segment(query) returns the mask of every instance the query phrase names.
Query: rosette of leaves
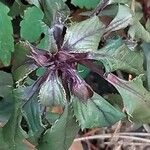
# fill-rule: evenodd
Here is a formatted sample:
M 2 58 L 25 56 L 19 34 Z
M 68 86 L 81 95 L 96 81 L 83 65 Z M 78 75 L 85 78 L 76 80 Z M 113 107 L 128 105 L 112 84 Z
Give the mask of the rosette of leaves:
M 130 39 L 125 41 L 119 36 L 106 40 L 102 48 L 99 48 L 100 40 L 104 41 L 106 36 L 110 33 L 130 26 L 129 34 L 131 38 L 140 39 L 141 34 L 132 34 L 135 32 L 132 28 L 135 24 L 135 17 L 133 12 L 128 5 L 124 5 L 125 1 L 118 2 L 114 0 L 110 3 L 117 6 L 115 12 L 117 12 L 111 22 L 107 26 L 94 14 L 89 18 L 78 23 L 68 23 L 69 10 L 66 4 L 60 0 L 52 1 L 46 0 L 40 1 L 36 0 L 32 1 L 26 0 L 30 4 L 24 12 L 23 19 L 20 24 L 20 34 L 21 38 L 19 42 L 15 44 L 15 49 L 11 62 L 13 79 L 15 82 L 15 89 L 11 89 L 11 97 L 14 101 L 12 115 L 9 114 L 6 124 L 0 133 L 1 143 L 3 149 L 28 149 L 23 142 L 26 139 L 33 144 L 39 149 L 43 150 L 49 147 L 53 150 L 64 150 L 68 149 L 80 128 L 85 129 L 85 128 L 104 127 L 110 126 L 125 117 L 124 113 L 113 106 L 101 96 L 94 92 L 90 86 L 80 76 L 78 72 L 78 66 L 79 64 L 98 74 L 106 80 L 116 87 L 122 97 L 124 106 L 128 116 L 129 120 L 142 123 L 150 123 L 149 101 L 150 97 L 149 93 L 142 84 L 142 74 L 144 74 L 143 65 L 143 51 L 130 46 Z M 4 58 L 0 58 L 6 67 L 10 61 L 10 54 L 13 48 L 12 31 L 12 27 L 10 23 L 11 18 L 7 16 L 8 8 L 0 10 L 6 16 L 4 21 L 9 22 L 8 27 L 10 31 L 8 35 L 12 45 L 8 52 L 7 62 Z M 131 81 L 125 81 L 110 73 L 117 70 L 124 71 L 138 77 Z M 100 12 L 104 13 L 104 8 L 108 5 L 108 1 L 100 1 Z M 58 107 L 63 110 L 60 114 L 52 113 L 53 107 Z M 21 1 L 17 0 L 17 5 L 20 5 Z M 102 68 L 99 64 L 103 64 L 105 71 Z M 76 5 L 78 1 L 71 1 Z M 1 6 L 7 7 L 3 3 Z M 127 13 L 122 13 L 123 9 Z M 5 94 L 1 93 L 4 98 Z M 44 35 L 43 39 L 40 35 Z M 23 127 L 24 123 L 27 126 Z M 57 140 L 59 136 L 61 139 Z

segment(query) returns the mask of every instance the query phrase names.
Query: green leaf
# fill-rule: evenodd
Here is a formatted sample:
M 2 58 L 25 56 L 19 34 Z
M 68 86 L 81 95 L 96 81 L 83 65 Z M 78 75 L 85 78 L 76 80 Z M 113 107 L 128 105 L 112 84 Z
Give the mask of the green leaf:
M 12 76 L 10 73 L 7 73 L 3 71 L 0 71 L 0 86 L 5 86 L 9 85 L 9 86 L 13 85 L 13 81 Z
M 6 66 L 8 66 L 10 64 L 11 56 L 11 52 L 15 51 L 14 50 L 14 44 L 13 35 L 12 37 L 13 33 L 13 30 L 11 22 L 11 17 L 10 17 L 6 14 L 9 12 L 9 8 L 7 6 L 0 2 L 0 60 L 2 60 L 2 63 Z
M 49 76 L 47 80 L 43 83 L 40 89 L 39 96 L 40 103 L 45 106 L 51 107 L 56 106 L 63 106 L 65 105 L 67 100 L 66 99 L 66 95 L 64 87 L 62 85 L 61 81 L 60 81 L 58 76 L 56 75 L 51 75 L 53 76 Z
M 4 140 L 7 144 L 7 146 L 8 146 L 10 150 L 20 150 L 20 149 L 24 150 L 28 150 L 28 147 L 22 142 L 25 140 L 26 136 L 25 132 L 22 129 L 20 124 L 21 122 L 22 117 L 21 110 L 21 102 L 19 98 L 18 100 L 18 96 L 16 92 L 14 91 L 13 90 L 14 100 L 14 104 L 15 102 L 14 109 L 9 120 L 5 126 L 3 128 L 3 132 L 2 130 L 3 134 Z
M 29 127 L 28 136 L 30 137 L 27 139 L 35 145 L 39 144 L 38 143 L 38 141 L 41 135 L 44 130 L 44 126 L 42 124 L 41 116 L 42 114 L 40 110 L 40 103 L 39 105 L 38 100 L 36 96 L 33 96 L 24 106 L 23 108 L 24 116 L 27 122 Z
M 84 103 L 76 97 L 72 98 L 73 107 L 74 111 L 74 113 L 78 121 L 81 126 L 82 129 L 87 128 L 105 127 L 106 127 L 110 126 L 114 124 L 118 121 L 122 119 L 124 116 L 125 115 L 116 109 L 104 99 L 99 95 L 95 93 L 92 98 L 88 100 L 88 101 Z
M 70 106 L 66 106 L 64 112 L 58 121 L 56 121 L 54 125 L 43 134 L 42 140 L 40 142 L 38 148 L 38 150 L 47 150 L 48 146 L 51 150 L 65 150 L 69 149 L 69 148 L 78 132 L 80 128 L 78 125 L 78 124 L 73 116 L 73 112 Z M 57 138 L 60 137 L 62 138 Z
M 24 16 L 24 20 L 22 21 L 21 22 L 21 37 L 30 42 L 30 43 L 35 42 L 38 44 L 38 48 L 44 49 L 48 51 L 53 48 L 54 45 L 56 50 L 56 48 L 55 41 L 53 37 L 53 33 L 52 31 L 42 20 L 44 16 L 43 11 L 38 8 L 34 6 L 27 9 Z M 44 34 L 44 38 L 40 40 L 42 32 Z M 32 32 L 28 32 L 31 30 L 32 30 Z
M 15 43 L 15 50 L 13 54 L 12 61 L 12 71 L 13 71 L 19 67 L 24 64 L 25 60 L 31 49 L 30 44 L 29 43 L 20 41 L 20 43 L 19 41 L 16 45 Z
M 43 11 L 36 7 L 32 7 L 28 8 L 25 12 L 24 19 L 21 23 L 21 37 L 29 41 L 29 42 L 33 42 L 37 41 L 40 37 L 41 35 L 47 27 L 46 26 L 42 21 L 42 20 L 44 16 Z
M 24 10 L 28 7 L 25 5 L 20 4 L 15 1 L 11 7 L 10 8 L 9 15 L 13 17 L 14 19 L 15 17 L 21 15 L 19 16 L 23 16 L 24 12 Z
M 51 27 L 53 25 L 59 23 L 57 24 L 65 22 L 66 18 L 70 15 L 70 11 L 67 5 L 61 0 L 54 0 L 56 1 L 50 0 L 41 0 L 41 4 L 43 8 L 45 16 L 44 18 L 46 23 L 47 23 L 47 25 Z
M 138 76 L 140 77 L 135 78 L 131 81 L 125 81 L 121 79 L 112 74 L 110 74 L 107 76 L 107 80 L 113 85 L 114 85 L 121 95 L 123 99 L 125 109 L 129 116 L 129 119 L 135 121 L 135 122 L 144 123 L 150 123 L 150 94 L 143 86 L 142 79 L 141 81 L 142 75 Z
M 29 55 L 30 50 L 31 52 L 31 47 L 29 43 L 25 42 L 20 42 L 15 45 L 15 50 L 12 61 L 12 67 L 13 79 L 16 81 L 18 81 L 18 83 L 24 80 L 30 73 L 38 68 L 39 67 L 34 64 L 25 62 L 27 55 Z
M 139 41 L 140 40 L 147 42 L 150 42 L 150 32 L 147 31 L 139 21 L 135 20 L 133 24 L 129 29 L 128 34 L 132 39 L 135 39 Z
M 150 62 L 150 43 L 147 43 L 143 42 L 142 45 L 141 45 L 144 51 L 145 60 L 146 70 L 147 83 L 147 87 L 149 91 L 150 89 L 150 64 L 149 66 Z
M 96 7 L 102 0 L 93 0 L 95 1 L 87 0 L 71 0 L 71 2 L 72 4 L 81 8 L 85 8 L 84 7 L 87 9 L 91 9 Z
M 120 38 L 118 39 L 110 40 L 110 42 L 104 47 L 98 51 L 97 51 L 90 53 L 89 54 L 89 59 L 94 59 L 102 62 L 105 67 L 107 73 L 108 72 L 112 72 L 116 70 L 121 70 L 126 71 L 130 73 L 134 73 L 138 75 L 144 72 L 143 69 L 143 63 L 144 57 L 142 51 L 134 50 L 136 51 L 131 51 L 123 42 Z
M 78 71 L 79 75 L 83 78 L 86 78 L 90 72 L 90 70 L 86 67 L 82 65 L 78 64 Z
M 1 71 L 0 72 L 0 123 L 3 125 L 7 122 L 12 112 L 14 105 L 13 103 L 12 88 L 11 86 L 13 85 L 12 75 L 8 73 Z
M 132 12 L 131 10 L 128 6 L 124 5 L 119 5 L 118 10 L 118 12 L 116 16 L 115 17 L 107 27 L 105 30 L 105 32 L 109 33 L 113 31 L 119 30 L 125 28 L 133 22 L 132 16 Z M 124 13 L 125 12 L 127 13 Z
M 79 23 L 77 23 L 73 25 L 67 29 L 64 41 L 63 48 L 63 49 L 67 49 L 71 51 L 78 52 L 85 52 L 97 50 L 100 40 L 104 32 L 104 25 L 102 24 L 97 16 L 91 18 L 86 20 Z

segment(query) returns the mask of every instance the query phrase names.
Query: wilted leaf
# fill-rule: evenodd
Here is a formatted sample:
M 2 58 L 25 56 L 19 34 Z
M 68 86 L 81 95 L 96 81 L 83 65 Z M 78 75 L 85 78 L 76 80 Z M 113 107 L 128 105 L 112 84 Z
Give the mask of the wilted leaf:
M 115 17 L 107 27 L 105 30 L 105 32 L 110 33 L 110 32 L 125 28 L 132 23 L 133 19 L 132 18 L 132 12 L 131 10 L 128 6 L 124 5 L 119 5 L 118 10 L 118 12 L 116 16 Z
M 64 41 L 63 48 L 65 50 L 67 50 L 75 52 L 85 52 L 97 50 L 102 34 L 103 36 L 104 30 L 104 25 L 100 22 L 99 18 L 96 16 L 86 20 L 79 23 L 77 23 L 73 25 L 67 29 Z
M 87 0 L 71 0 L 71 2 L 72 4 L 81 8 L 85 8 L 84 7 L 87 9 L 91 9 L 96 7 L 102 0 L 93 0 L 95 1 Z
M 141 81 L 142 76 L 140 76 L 136 78 L 131 81 L 125 81 L 121 79 L 120 79 L 114 75 L 113 74 L 109 74 L 107 77 L 107 79 L 111 84 L 115 86 L 121 95 L 123 99 L 125 109 L 129 116 L 129 119 L 135 121 L 135 122 L 146 123 L 150 123 L 150 94 L 143 86 L 142 79 Z
M 107 72 L 111 72 L 119 69 L 125 71 L 132 73 L 134 73 L 138 75 L 144 72 L 143 69 L 143 61 L 144 57 L 142 51 L 132 51 L 123 43 L 121 39 L 116 39 L 118 40 L 110 40 L 108 44 L 109 45 L 107 45 L 101 49 L 97 51 L 90 53 L 89 54 L 88 58 L 90 59 L 94 59 L 102 62 L 105 67 L 106 71 Z
M 8 66 L 10 64 L 11 56 L 11 52 L 15 51 L 14 50 L 14 45 L 13 34 L 13 30 L 11 22 L 11 17 L 10 17 L 6 14 L 9 12 L 9 8 L 7 6 L 0 2 L 0 59 L 1 59 L 3 64 L 6 66 Z
M 90 98 L 87 102 L 83 103 L 82 101 L 77 98 L 74 97 L 72 100 L 74 112 L 76 117 L 78 121 L 81 126 L 82 129 L 87 128 L 104 127 L 108 126 L 107 127 L 112 125 L 124 117 L 123 113 L 119 111 L 116 109 L 104 99 L 99 95 L 95 93 L 92 98 Z
M 78 132 L 80 128 L 78 125 L 78 124 L 73 116 L 73 112 L 71 108 L 67 106 L 66 107 L 64 111 L 64 112 L 58 121 L 56 121 L 54 125 L 43 134 L 42 140 L 40 142 L 38 148 L 40 150 L 47 150 L 47 149 L 49 146 L 51 150 L 67 150 L 69 148 Z M 60 137 L 62 138 L 57 138 Z

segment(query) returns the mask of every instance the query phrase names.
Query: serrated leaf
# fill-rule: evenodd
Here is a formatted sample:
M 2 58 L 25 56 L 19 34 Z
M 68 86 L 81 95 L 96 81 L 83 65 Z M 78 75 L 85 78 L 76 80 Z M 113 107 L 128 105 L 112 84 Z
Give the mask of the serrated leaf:
M 44 130 L 44 125 L 43 127 L 41 117 L 42 113 L 40 109 L 40 103 L 39 105 L 37 96 L 34 95 L 31 99 L 27 101 L 23 108 L 24 116 L 27 122 L 29 127 L 28 136 L 28 140 L 36 145 L 38 144 L 38 141 L 41 135 Z
M 147 31 L 139 21 L 135 20 L 132 26 L 130 27 L 128 31 L 128 35 L 133 39 L 135 39 L 139 41 L 140 40 L 147 42 L 150 42 L 150 32 Z
M 123 118 L 124 117 L 123 113 L 116 109 L 104 99 L 99 95 L 95 93 L 92 98 L 90 98 L 87 102 L 83 103 L 82 101 L 77 98 L 74 97 L 72 100 L 73 110 L 74 108 L 74 113 L 78 121 L 81 126 L 82 129 L 89 128 L 103 127 L 107 127 L 112 125 Z
M 42 20 L 44 16 L 43 12 L 38 8 L 33 6 L 33 7 L 28 8 L 25 12 L 24 19 L 21 23 L 20 25 L 21 27 L 21 37 L 29 41 L 29 42 L 33 42 L 37 41 L 40 37 L 41 35 L 44 31 L 46 27 L 46 26 L 42 21 Z M 33 32 L 28 32 L 31 31 Z
M 146 123 L 150 123 L 150 94 L 143 86 L 142 79 L 141 81 L 142 75 L 139 75 L 141 76 L 135 78 L 131 81 L 125 81 L 121 79 L 112 74 L 110 74 L 107 76 L 107 80 L 113 85 L 114 85 L 121 95 L 123 99 L 125 109 L 129 116 L 129 119 L 135 121 L 135 122 Z
M 70 106 L 66 106 L 66 107 L 63 114 L 62 115 L 54 125 L 43 134 L 42 140 L 40 142 L 38 148 L 40 150 L 47 150 L 47 149 L 49 146 L 51 150 L 65 150 L 69 149 L 69 148 L 78 132 L 80 128 L 78 125 L 78 124 L 73 116 L 73 112 Z M 62 137 L 58 139 L 58 137 Z
M 50 75 L 47 80 L 43 83 L 40 89 L 39 95 L 39 99 L 41 104 L 48 107 L 59 106 L 63 106 L 65 105 L 67 101 L 66 100 L 66 95 L 64 87 L 63 88 L 62 84 L 57 75 Z
M 13 30 L 11 22 L 11 17 L 10 17 L 6 14 L 9 12 L 9 8 L 7 6 L 0 2 L 0 59 L 5 66 L 8 66 L 10 64 L 11 56 L 11 52 L 15 51 L 14 50 L 14 44 L 13 35 L 12 37 L 13 33 Z
M 143 69 L 143 63 L 144 57 L 142 51 L 136 51 L 138 50 L 132 51 L 125 45 L 121 39 L 117 39 L 115 40 L 110 40 L 110 42 L 103 48 L 98 51 L 95 51 L 91 53 L 89 53 L 89 59 L 94 59 L 102 62 L 105 67 L 107 73 L 108 72 L 112 72 L 116 70 L 121 70 L 126 71 L 130 73 L 134 73 L 138 75 L 144 72 Z
M 64 42 L 62 49 L 71 51 L 76 52 L 85 52 L 97 50 L 100 40 L 104 32 L 104 25 L 102 24 L 97 16 L 91 18 L 86 20 L 79 23 L 77 23 L 73 25 L 67 29 L 65 37 Z
M 47 25 L 51 27 L 52 25 L 56 24 L 60 24 L 65 22 L 66 18 L 70 15 L 70 11 L 67 5 L 61 0 L 54 0 L 56 1 L 50 0 L 41 0 L 41 4 L 43 7 L 44 12 L 45 16 L 44 18 L 46 23 L 47 23 Z
M 71 2 L 72 4 L 81 8 L 85 8 L 84 7 L 87 9 L 91 9 L 96 7 L 102 0 L 93 0 L 95 1 L 87 0 L 71 0 Z
M 124 5 L 119 5 L 118 10 L 118 12 L 116 16 L 115 17 L 107 27 L 105 30 L 105 32 L 110 33 L 110 32 L 118 30 L 123 29 L 125 28 L 133 22 L 132 16 L 132 12 L 130 8 L 128 6 Z M 127 13 L 124 13 L 125 12 Z
M 50 51 L 53 47 L 55 43 L 52 30 L 45 24 L 42 20 L 44 16 L 43 11 L 38 8 L 34 6 L 32 7 L 27 9 L 24 16 L 24 20 L 22 21 L 21 22 L 21 37 L 28 41 L 32 43 L 33 42 L 39 42 L 38 47 L 39 48 L 44 49 L 48 51 Z M 44 34 L 44 38 L 40 40 L 42 32 Z M 32 32 L 28 32 L 31 30 L 32 30 Z M 56 45 L 55 46 L 56 48 Z
M 13 73 L 13 79 L 18 83 L 22 81 L 26 78 L 27 78 L 28 75 L 32 72 L 38 68 L 38 66 L 34 64 L 28 63 L 26 63 L 22 65 L 16 69 Z

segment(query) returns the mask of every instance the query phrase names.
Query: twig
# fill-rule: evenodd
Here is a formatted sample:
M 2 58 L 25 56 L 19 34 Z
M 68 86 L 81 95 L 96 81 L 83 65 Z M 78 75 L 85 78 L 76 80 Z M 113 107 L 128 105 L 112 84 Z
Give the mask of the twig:
M 75 139 L 74 141 L 82 141 L 89 140 L 100 139 L 111 138 L 112 136 L 112 134 L 105 134 L 101 135 L 96 135 L 87 137 L 83 137 Z M 120 135 L 119 133 L 115 135 L 114 136 L 114 137 L 118 137 L 124 139 L 130 140 L 134 140 L 148 143 L 150 144 L 150 139 L 147 139 L 139 137 L 124 135 Z
M 141 146 L 150 146 L 150 144 L 148 143 L 134 142 L 128 142 L 130 141 L 126 142 L 124 142 L 120 141 L 122 142 L 118 141 L 117 144 L 121 145 L 125 146 L 123 145 L 128 145 Z M 106 145 L 116 145 L 116 143 L 106 142 L 103 143 Z

